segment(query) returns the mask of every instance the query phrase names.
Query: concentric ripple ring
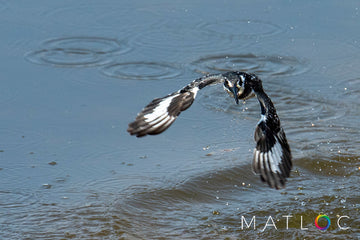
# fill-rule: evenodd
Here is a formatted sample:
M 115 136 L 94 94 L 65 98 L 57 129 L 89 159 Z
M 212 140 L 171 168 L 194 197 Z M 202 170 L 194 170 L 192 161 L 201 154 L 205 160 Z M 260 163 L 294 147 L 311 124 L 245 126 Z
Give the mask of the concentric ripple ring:
M 229 54 L 215 55 L 203 57 L 193 62 L 191 67 L 195 71 L 204 74 L 212 72 L 221 71 L 227 72 L 228 71 L 247 71 L 252 72 L 263 75 L 272 76 L 281 76 L 296 75 L 305 72 L 307 69 L 306 65 L 306 61 L 294 57 L 286 56 L 275 56 L 257 55 L 251 53 L 247 54 L 239 54 L 235 55 Z
M 261 20 L 225 20 L 218 22 L 218 21 L 210 23 L 206 23 L 201 26 L 204 29 L 210 32 L 217 34 L 221 34 L 222 36 L 227 35 L 230 37 L 253 37 L 266 36 L 275 35 L 281 32 L 281 28 L 279 26 L 272 23 L 260 21 Z
M 182 71 L 178 66 L 171 64 L 167 63 L 153 62 L 126 62 L 122 63 L 115 63 L 104 66 L 101 72 L 106 75 L 111 77 L 123 79 L 146 80 L 153 80 L 170 79 L 180 75 Z
M 29 61 L 38 64 L 50 65 L 60 67 L 85 67 L 103 65 L 111 61 L 109 55 L 119 54 L 124 53 L 130 50 L 125 43 L 117 39 L 98 37 L 67 37 L 65 38 L 59 38 L 47 40 L 42 44 L 42 48 L 26 53 L 25 58 Z

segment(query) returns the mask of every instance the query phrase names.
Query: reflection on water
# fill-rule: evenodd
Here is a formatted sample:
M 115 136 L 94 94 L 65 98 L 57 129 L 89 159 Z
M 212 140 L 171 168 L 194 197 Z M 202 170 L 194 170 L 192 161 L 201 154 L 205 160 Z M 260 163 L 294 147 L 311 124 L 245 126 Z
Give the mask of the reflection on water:
M 358 102 L 360 91 L 358 34 L 359 10 L 348 3 L 334 7 L 335 2 L 303 4 L 292 2 L 284 4 L 270 3 L 213 1 L 204 3 L 191 1 L 165 3 L 161 1 L 120 3 L 115 1 L 93 5 L 86 1 L 50 3 L 46 5 L 0 1 L 3 31 L 2 38 L 2 81 L 0 89 L 1 116 L 0 139 L 0 233 L 1 239 L 208 239 L 356 239 L 360 237 L 359 207 L 360 145 L 359 110 Z M 251 170 L 253 134 L 260 115 L 258 101 L 252 98 L 238 105 L 218 86 L 202 90 L 191 108 L 182 114 L 174 125 L 162 135 L 137 139 L 127 134 L 126 127 L 140 109 L 152 99 L 176 90 L 204 74 L 234 70 L 254 72 L 263 80 L 264 88 L 275 104 L 293 152 L 294 166 L 286 188 L 278 191 L 268 188 Z M 321 213 L 331 218 L 331 227 L 324 232 L 314 227 L 314 219 Z M 256 229 L 241 229 L 242 215 L 249 220 L 256 215 Z M 337 219 L 342 215 L 350 217 L 343 224 L 351 229 L 341 231 L 336 224 Z M 277 229 L 271 226 L 262 231 L 269 216 L 274 219 Z M 324 9 L 320 17 L 331 16 L 317 24 L 318 8 Z M 292 215 L 288 230 L 283 215 Z

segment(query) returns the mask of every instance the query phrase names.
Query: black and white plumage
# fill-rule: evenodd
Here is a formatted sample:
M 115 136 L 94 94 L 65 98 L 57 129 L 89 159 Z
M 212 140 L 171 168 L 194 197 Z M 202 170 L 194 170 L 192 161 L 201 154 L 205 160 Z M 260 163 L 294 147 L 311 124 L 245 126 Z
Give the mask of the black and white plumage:
M 132 135 L 139 137 L 147 135 L 152 135 L 159 134 L 166 130 L 175 120 L 180 113 L 190 107 L 194 100 L 199 90 L 209 85 L 223 83 L 224 89 L 234 98 L 237 104 L 239 100 L 244 100 L 256 95 L 260 104 L 261 114 L 261 118 L 257 125 L 254 136 L 256 144 L 252 165 L 255 173 L 259 174 L 262 181 L 267 182 L 270 187 L 278 189 L 283 188 L 292 168 L 292 158 L 290 148 L 287 141 L 285 133 L 280 125 L 280 121 L 275 108 L 271 100 L 264 91 L 262 86 L 262 82 L 256 75 L 243 72 L 229 72 L 222 74 L 215 74 L 207 75 L 197 79 L 178 91 L 161 98 L 156 98 L 145 107 L 137 116 L 134 122 L 130 123 L 127 131 Z

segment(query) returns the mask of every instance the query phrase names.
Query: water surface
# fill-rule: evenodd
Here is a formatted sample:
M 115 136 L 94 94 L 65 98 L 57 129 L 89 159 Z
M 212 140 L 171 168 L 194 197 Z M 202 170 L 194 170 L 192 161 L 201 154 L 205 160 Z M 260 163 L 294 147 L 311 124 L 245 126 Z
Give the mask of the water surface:
M 107 2 L 71 1 L 50 2 L 46 1 L 0 1 L 1 57 L 0 112 L 0 239 L 306 239 L 359 239 L 360 175 L 359 99 L 360 91 L 360 5 L 355 1 L 300 2 L 284 1 L 160 1 Z M 201 91 L 192 107 L 181 115 L 174 125 L 161 135 L 138 139 L 126 133 L 127 125 L 148 102 L 178 89 L 204 74 L 232 70 L 255 72 L 260 76 L 266 91 L 276 106 L 292 150 L 294 168 L 286 188 L 281 190 L 269 189 L 251 170 L 254 128 L 259 118 L 258 104 L 255 98 L 236 106 L 219 85 Z M 321 213 L 331 218 L 331 226 L 325 232 L 315 227 L 314 220 Z M 249 222 L 255 215 L 257 228 L 242 228 L 242 216 Z M 265 225 L 270 215 L 276 227 Z M 287 225 L 285 216 L 291 216 Z

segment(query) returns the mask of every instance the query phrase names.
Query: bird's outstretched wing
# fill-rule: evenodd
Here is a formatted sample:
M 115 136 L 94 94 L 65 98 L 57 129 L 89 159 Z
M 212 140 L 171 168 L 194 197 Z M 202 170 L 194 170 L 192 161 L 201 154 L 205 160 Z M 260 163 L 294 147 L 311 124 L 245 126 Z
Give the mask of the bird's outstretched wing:
M 260 174 L 260 177 L 263 182 L 267 182 L 270 187 L 278 189 L 285 187 L 286 178 L 290 177 L 290 172 L 292 167 L 291 156 L 291 152 L 283 129 L 279 126 L 275 128 L 273 124 L 269 124 L 266 119 L 261 119 L 256 128 L 255 133 L 256 148 L 254 149 L 253 168 L 256 174 Z
M 201 78 L 195 80 L 180 90 L 161 98 L 157 98 L 150 102 L 137 116 L 134 122 L 130 123 L 127 130 L 131 135 L 135 135 L 139 138 L 148 134 L 153 135 L 161 133 L 170 127 L 180 113 L 191 106 L 199 90 L 206 86 L 223 82 L 224 78 L 220 73 L 215 75 L 207 75 Z

